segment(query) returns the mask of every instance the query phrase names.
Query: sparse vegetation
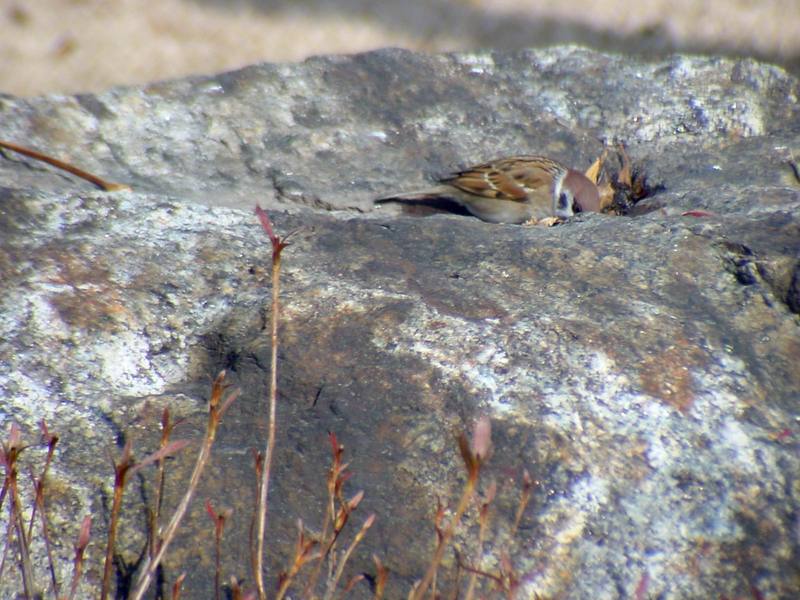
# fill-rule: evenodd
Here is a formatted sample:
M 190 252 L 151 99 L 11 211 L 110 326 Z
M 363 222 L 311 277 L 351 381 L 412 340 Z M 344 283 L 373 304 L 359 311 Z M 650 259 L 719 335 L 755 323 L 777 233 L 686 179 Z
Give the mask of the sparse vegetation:
M 266 589 L 263 562 L 268 509 L 268 491 L 276 437 L 277 363 L 281 253 L 288 243 L 274 234 L 269 217 L 258 207 L 256 213 L 272 245 L 272 321 L 270 330 L 272 355 L 267 412 L 269 416 L 266 449 L 255 457 L 257 493 L 251 549 L 254 589 L 244 589 L 236 579 L 231 577 L 228 597 L 245 600 L 292 597 L 313 600 L 331 600 L 344 597 L 367 579 L 374 599 L 382 599 L 390 581 L 389 570 L 378 556 L 373 556 L 374 572 L 368 576 L 360 573 L 345 580 L 345 568 L 378 517 L 374 513 L 366 516 L 352 535 L 346 531 L 366 493 L 362 490 L 350 495 L 344 488 L 351 475 L 344 459 L 345 449 L 333 432 L 329 434 L 331 462 L 325 480 L 327 499 L 321 525 L 313 534 L 298 518 L 296 544 L 287 568 L 277 576 L 277 590 Z M 167 474 L 166 459 L 183 451 L 190 443 L 186 440 L 171 440 L 175 425 L 168 410 L 162 411 L 159 449 L 140 461 L 136 461 L 129 440 L 113 465 L 114 484 L 103 563 L 100 597 L 124 597 L 139 600 L 147 593 L 190 505 L 211 453 L 221 419 L 238 394 L 237 389 L 229 392 L 224 370 L 214 380 L 211 388 L 206 425 L 189 482 L 175 510 L 162 528 L 162 507 Z M 18 568 L 23 598 L 75 598 L 85 569 L 85 551 L 89 542 L 93 516 L 76 517 L 73 571 L 68 587 L 58 581 L 51 545 L 47 513 L 47 477 L 59 439 L 42 420 L 42 445 L 48 449 L 39 477 L 32 475 L 33 490 L 29 521 L 25 523 L 26 510 L 20 497 L 19 455 L 27 449 L 20 426 L 12 424 L 0 449 L 0 464 L 5 469 L 0 506 L 9 516 L 0 570 Z M 474 554 L 469 562 L 456 552 L 455 582 L 447 581 L 447 587 L 463 591 L 465 599 L 472 600 L 481 588 L 514 599 L 522 579 L 515 571 L 508 552 L 500 553 L 498 573 L 482 568 L 496 486 L 493 481 L 478 499 L 480 471 L 491 453 L 491 425 L 487 416 L 477 419 L 471 437 L 462 432 L 457 439 L 466 472 L 466 480 L 458 502 L 453 510 L 440 502 L 434 514 L 435 546 L 427 569 L 408 593 L 409 600 L 440 598 L 440 572 L 444 556 L 469 515 L 474 515 L 477 534 Z M 116 544 L 126 486 L 132 475 L 150 466 L 155 468 L 153 500 L 147 510 L 149 531 L 146 550 L 130 590 L 113 590 Z M 221 548 L 225 524 L 232 518 L 231 511 L 216 508 L 208 498 L 204 506 L 213 526 L 215 572 L 213 598 L 223 598 Z M 34 572 L 31 556 L 36 519 L 49 562 L 49 589 L 41 589 L 42 576 Z M 521 497 L 511 531 L 513 537 L 531 496 L 533 483 L 526 471 Z M 170 598 L 180 598 L 185 572 L 173 579 Z

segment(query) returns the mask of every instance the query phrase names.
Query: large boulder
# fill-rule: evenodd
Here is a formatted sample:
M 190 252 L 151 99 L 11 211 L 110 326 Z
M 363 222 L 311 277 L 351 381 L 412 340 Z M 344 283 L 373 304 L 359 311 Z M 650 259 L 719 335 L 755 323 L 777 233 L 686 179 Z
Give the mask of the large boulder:
M 134 188 L 112 193 L 10 152 L 0 162 L 0 413 L 6 434 L 14 421 L 34 440 L 39 419 L 61 435 L 49 500 L 58 573 L 67 582 L 79 519 L 93 513 L 95 540 L 82 593 L 96 596 L 113 475 L 109 459 L 128 438 L 140 458 L 156 447 L 161 409 L 186 420 L 175 436 L 200 439 L 210 379 L 222 368 L 242 392 L 225 419 L 199 495 L 166 563 L 167 582 L 186 569 L 188 597 L 208 597 L 213 573 L 213 534 L 202 500 L 234 509 L 223 544 L 225 574 L 251 581 L 248 535 L 255 488 L 251 450 L 264 448 L 269 351 L 270 247 L 251 210 L 257 201 L 267 208 L 280 234 L 297 230 L 283 258 L 277 449 L 267 544 L 270 583 L 291 556 L 296 517 L 317 528 L 324 506 L 329 430 L 344 444 L 353 475 L 347 489 L 366 491 L 355 518 L 378 515 L 347 573 L 374 573 L 373 552 L 391 569 L 387 598 L 404 598 L 430 562 L 437 497 L 454 502 L 465 477 L 453 435 L 485 413 L 493 422 L 494 453 L 484 468 L 482 490 L 492 478 L 500 485 L 482 569 L 496 573 L 502 549 L 508 550 L 524 598 L 795 598 L 800 585 L 798 558 L 800 382 L 800 182 L 786 162 L 800 147 L 800 82 L 776 67 L 747 60 L 678 56 L 652 63 L 570 47 L 545 50 L 428 56 L 395 50 L 315 58 L 297 65 L 260 65 L 229 73 L 80 96 L 0 99 L 0 138 L 36 148 Z M 628 215 L 585 214 L 552 228 L 486 224 L 463 214 L 407 215 L 396 207 L 373 208 L 373 197 L 425 186 L 431 178 L 478 161 L 519 153 L 541 153 L 585 169 L 611 140 L 622 141 L 652 191 Z M 144 546 L 150 471 L 130 481 L 119 544 L 119 586 Z M 167 509 L 184 489 L 191 463 L 189 453 L 170 462 Z M 514 539 L 509 534 L 525 469 L 538 481 Z M 472 561 L 476 555 L 474 528 L 456 537 L 456 548 Z M 453 555 L 448 553 L 439 589 L 451 589 Z M 3 577 L 0 595 L 8 597 L 22 589 L 14 577 Z M 47 582 L 41 543 L 34 543 L 36 572 Z M 32 448 L 24 454 L 34 463 L 42 452 Z M 365 583 L 352 593 L 369 596 Z

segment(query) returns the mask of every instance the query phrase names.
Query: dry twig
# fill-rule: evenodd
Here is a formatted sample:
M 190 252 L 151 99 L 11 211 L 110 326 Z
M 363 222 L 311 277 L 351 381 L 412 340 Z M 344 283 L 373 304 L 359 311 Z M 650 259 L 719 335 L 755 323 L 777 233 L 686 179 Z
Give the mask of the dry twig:
M 129 185 L 108 181 L 63 161 L 29 148 L 24 147 L 14 143 L 6 141 L 0 141 L 0 148 L 4 148 L 12 151 L 46 163 L 68 172 L 94 184 L 105 191 L 112 191 L 131 190 Z
M 255 211 L 272 245 L 272 299 L 271 322 L 271 367 L 269 388 L 268 409 L 269 418 L 267 443 L 263 457 L 262 468 L 259 480 L 259 491 L 256 510 L 255 539 L 254 576 L 256 583 L 259 600 L 266 600 L 266 594 L 263 573 L 263 559 L 264 537 L 266 525 L 271 464 L 274 450 L 276 430 L 277 380 L 278 329 L 280 314 L 280 305 L 279 301 L 281 254 L 287 243 L 285 238 L 280 238 L 275 234 L 268 216 L 258 204 Z
M 228 397 L 223 399 L 223 395 L 226 388 L 224 370 L 213 381 L 208 414 L 207 425 L 202 447 L 197 457 L 193 471 L 186 491 L 168 524 L 164 530 L 160 544 L 155 556 L 146 558 L 135 587 L 130 597 L 133 600 L 140 600 L 148 588 L 157 569 L 176 533 L 182 519 L 188 509 L 189 504 L 199 483 L 200 477 L 208 461 L 216 435 L 217 429 L 222 417 L 229 406 L 238 395 L 238 390 L 231 393 Z M 135 466 L 139 468 L 165 457 L 178 442 L 173 442 Z
M 491 425 L 488 417 L 482 417 L 476 422 L 471 443 L 463 432 L 457 438 L 467 472 L 467 479 L 460 499 L 454 514 L 445 528 L 439 533 L 439 540 L 432 559 L 424 578 L 412 591 L 409 596 L 409 600 L 422 600 L 433 583 L 446 548 L 450 543 L 475 491 L 481 466 L 489 455 L 491 444 Z

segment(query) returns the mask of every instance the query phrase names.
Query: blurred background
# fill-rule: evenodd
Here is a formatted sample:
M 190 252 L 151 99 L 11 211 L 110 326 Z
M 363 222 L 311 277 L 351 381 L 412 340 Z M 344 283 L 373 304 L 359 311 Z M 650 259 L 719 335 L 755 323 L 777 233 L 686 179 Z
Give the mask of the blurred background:
M 0 0 L 0 92 L 26 96 L 55 92 L 98 91 L 117 84 L 132 84 L 193 74 L 209 74 L 263 61 L 296 61 L 315 54 L 348 53 L 392 45 L 427 52 L 494 47 L 504 49 L 572 42 L 606 50 L 653 56 L 679 51 L 758 57 L 800 74 L 800 0 Z

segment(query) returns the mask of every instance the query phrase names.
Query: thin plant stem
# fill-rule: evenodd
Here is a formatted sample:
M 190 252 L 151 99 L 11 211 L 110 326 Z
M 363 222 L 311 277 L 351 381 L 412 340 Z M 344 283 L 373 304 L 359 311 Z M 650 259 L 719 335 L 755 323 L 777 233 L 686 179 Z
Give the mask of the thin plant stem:
M 388 569 L 383 565 L 378 556 L 373 554 L 373 560 L 376 566 L 375 588 L 373 600 L 381 600 L 384 592 L 386 581 L 388 577 Z
M 475 565 L 480 565 L 482 558 L 484 545 L 489 522 L 489 510 L 496 494 L 496 484 L 492 482 L 484 500 L 480 502 L 478 509 L 479 528 L 475 560 Z M 472 572 L 469 580 L 467 592 L 465 596 L 465 600 L 472 600 L 477 582 L 478 573 Z
M 198 485 L 203 471 L 209 459 L 219 423 L 224 412 L 238 394 L 234 392 L 221 404 L 222 396 L 225 388 L 224 381 L 226 372 L 222 371 L 215 380 L 212 387 L 206 431 L 201 449 L 199 453 L 186 491 L 163 533 L 161 542 L 157 551 L 153 557 L 147 557 L 141 571 L 134 590 L 130 596 L 131 600 L 141 600 L 149 586 L 187 510 Z
M 44 440 L 47 444 L 48 450 L 40 478 L 37 480 L 31 468 L 30 476 L 33 482 L 35 493 L 35 499 L 28 530 L 28 539 L 32 538 L 34 520 L 38 511 L 40 518 L 44 542 L 48 559 L 48 563 L 54 595 L 59 598 L 60 592 L 55 570 L 46 512 L 45 493 L 45 487 L 48 473 L 59 437 L 50 433 L 44 420 L 40 423 Z
M 14 526 L 12 518 L 9 518 L 6 526 L 5 537 L 5 541 L 3 549 L 2 559 L 0 561 L 0 581 L 2 581 L 7 557 L 8 557 L 11 544 L 12 543 L 13 535 L 12 531 Z M 10 508 L 9 511 L 10 514 Z
M 20 562 L 23 578 L 24 589 L 26 598 L 34 598 L 34 583 L 32 566 L 30 555 L 29 541 L 26 535 L 22 512 L 22 508 L 19 497 L 16 475 L 12 480 L 10 488 L 11 492 L 12 514 L 14 521 L 17 534 L 20 556 Z
M 108 181 L 63 161 L 29 148 L 24 147 L 7 141 L 0 141 L 0 148 L 4 148 L 46 163 L 73 174 L 92 183 L 103 190 L 108 191 L 131 190 L 130 186 L 123 184 Z
M 475 422 L 471 443 L 464 433 L 458 436 L 459 447 L 467 472 L 467 480 L 455 512 L 447 527 L 441 532 L 437 525 L 438 542 L 435 552 L 424 578 L 409 594 L 409 600 L 422 600 L 430 587 L 432 588 L 431 599 L 436 597 L 435 586 L 436 576 L 445 550 L 452 539 L 457 528 L 474 494 L 480 471 L 482 465 L 489 455 L 491 450 L 491 424 L 488 417 L 481 417 Z
M 287 242 L 274 234 L 270 220 L 261 207 L 257 205 L 256 213 L 272 244 L 272 296 L 270 337 L 271 335 L 271 352 L 268 409 L 269 418 L 267 440 L 263 458 L 256 515 L 256 555 L 254 560 L 255 568 L 254 576 L 259 600 L 266 600 L 263 567 L 264 537 L 266 527 L 271 466 L 274 451 L 276 430 L 277 378 L 278 332 L 280 316 L 280 278 L 281 254 Z
M 215 536 L 215 575 L 214 580 L 215 600 L 221 600 L 221 527 L 220 529 L 220 533 Z
M 412 600 L 421 600 L 433 582 L 444 554 L 446 548 L 453 536 L 456 528 L 464 514 L 474 493 L 477 480 L 477 470 L 474 474 L 470 473 L 455 513 L 447 527 L 444 531 L 435 551 L 434 556 L 422 581 L 413 592 Z
M 123 450 L 122 456 L 119 462 L 115 464 L 115 478 L 112 504 L 104 565 L 104 571 L 101 589 L 101 600 L 106 600 L 110 591 L 114 550 L 120 510 L 126 482 L 129 470 L 133 465 L 133 461 L 130 454 L 131 450 L 131 444 L 128 440 Z
M 361 573 L 352 577 L 344 588 L 337 597 L 337 600 L 343 600 L 348 597 L 348 595 L 356 584 L 362 581 L 366 578 L 364 573 Z
M 335 492 L 332 477 L 336 476 L 332 474 L 329 478 L 328 485 L 328 499 L 322 528 L 322 532 L 319 538 L 320 544 L 325 550 L 321 554 L 306 584 L 303 591 L 302 597 L 310 597 L 312 592 L 315 588 L 321 572 L 322 566 L 328 556 L 335 542 L 335 536 L 328 542 L 328 530 L 334 518 L 335 512 Z M 336 459 L 334 456 L 334 463 L 331 468 L 333 472 L 336 467 Z
M 535 483 L 526 469 L 523 473 L 523 479 L 522 490 L 519 503 L 515 515 L 514 521 L 511 529 L 510 536 L 511 540 L 515 537 L 525 510 L 531 498 L 531 494 Z
M 78 586 L 82 573 L 84 553 L 89 541 L 91 526 L 91 517 L 87 515 L 84 519 L 81 526 L 77 542 L 75 545 L 75 555 L 73 563 L 73 576 L 70 588 L 69 600 L 73 600 L 76 595 Z
M 182 572 L 173 584 L 172 589 L 171 600 L 180 600 L 181 593 L 183 582 L 186 576 L 186 572 Z
M 214 509 L 209 500 L 206 500 L 206 510 L 214 525 L 215 553 L 215 564 L 214 591 L 215 600 L 220 600 L 222 591 L 221 588 L 221 544 L 225 523 L 232 511 L 230 509 L 221 510 L 218 514 Z
M 158 526 L 163 500 L 165 481 L 165 472 L 166 460 L 162 459 L 157 462 L 157 480 L 155 488 L 155 496 L 153 504 L 154 508 L 154 517 L 156 528 Z M 173 426 L 170 421 L 170 414 L 168 408 L 165 407 L 162 413 L 160 448 L 164 448 L 168 445 Z
M 280 253 L 274 253 L 272 267 L 271 352 L 268 408 L 269 418 L 267 444 L 264 452 L 258 508 L 256 534 L 256 559 L 257 569 L 255 576 L 260 600 L 266 600 L 264 586 L 262 565 L 263 561 L 264 535 L 266 526 L 271 466 L 275 444 L 276 426 L 278 337 L 279 309 Z
M 33 513 L 36 513 L 38 507 L 38 513 L 41 524 L 42 534 L 44 540 L 53 591 L 56 597 L 60 596 L 59 586 L 56 575 L 52 551 L 52 545 L 49 534 L 48 520 L 47 520 L 44 489 L 47 468 L 46 466 L 44 472 L 38 481 L 31 471 L 31 477 L 34 483 L 35 493 L 35 503 Z M 34 515 L 32 513 L 29 528 L 28 538 L 31 538 Z
M 303 525 L 302 520 L 298 520 L 298 538 L 292 563 L 288 571 L 282 576 L 277 594 L 275 596 L 275 600 L 281 600 L 286 594 L 290 586 L 302 567 L 311 560 L 315 560 L 320 556 L 319 552 L 312 552 L 313 548 L 319 544 L 316 541 L 305 537 L 305 529 Z M 299 597 L 306 598 L 310 598 L 304 593 Z
M 338 563 L 335 574 L 331 580 L 329 580 L 325 595 L 323 600 L 330 600 L 333 596 L 337 586 L 342 576 L 346 565 L 357 545 L 361 542 L 367 531 L 375 521 L 376 516 L 374 513 L 369 515 Z
M 18 486 L 18 471 L 17 460 L 20 454 L 25 448 L 21 442 L 21 432 L 16 423 L 12 423 L 8 439 L 0 448 L 0 462 L 5 468 L 5 474 L 3 492 L 8 492 L 10 500 L 9 529 L 7 536 L 7 543 L 11 538 L 11 531 L 15 530 L 19 547 L 20 567 L 22 574 L 24 595 L 27 600 L 34 596 L 34 584 L 32 564 L 30 558 L 30 549 L 28 539 L 26 535 Z
M 148 510 L 149 526 L 148 552 L 151 560 L 155 557 L 156 552 L 161 542 L 161 533 L 160 529 L 161 515 L 166 477 L 165 473 L 166 465 L 166 458 L 161 458 L 156 461 L 156 469 L 157 471 L 154 498 L 151 506 Z M 159 445 L 160 452 L 169 446 L 170 440 L 174 425 L 170 420 L 169 408 L 165 407 L 162 412 L 161 421 L 161 435 Z

